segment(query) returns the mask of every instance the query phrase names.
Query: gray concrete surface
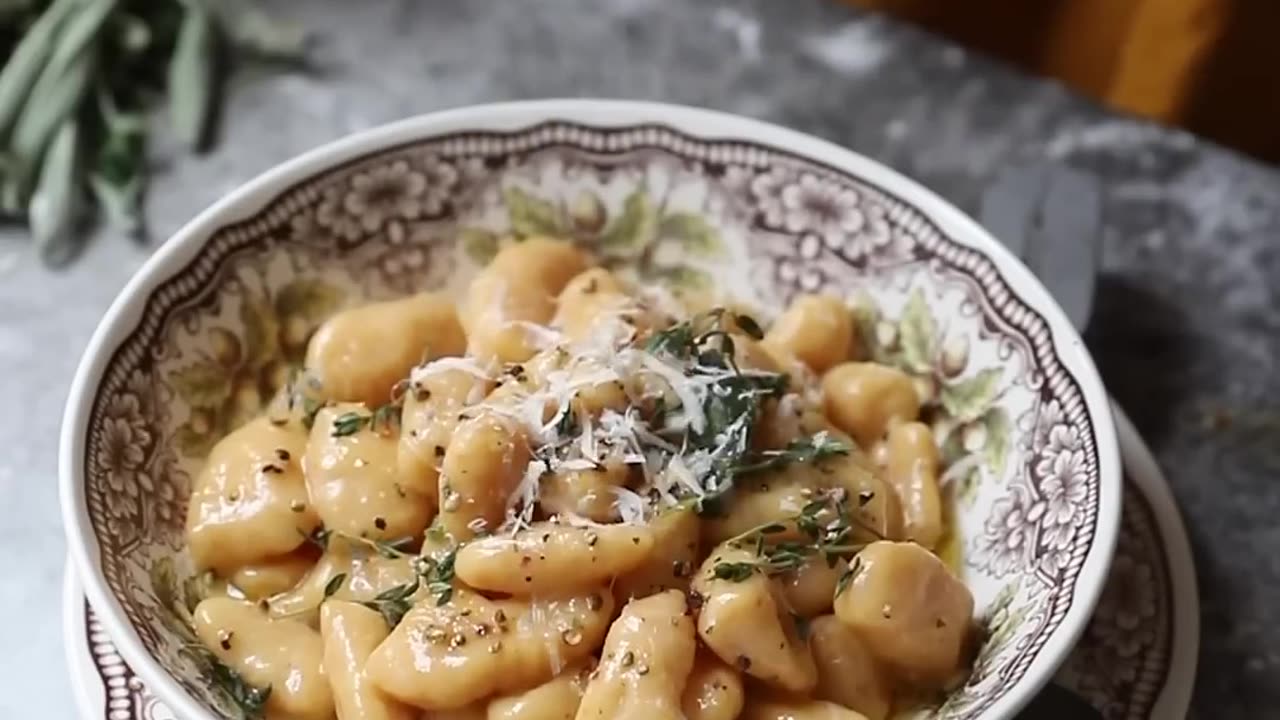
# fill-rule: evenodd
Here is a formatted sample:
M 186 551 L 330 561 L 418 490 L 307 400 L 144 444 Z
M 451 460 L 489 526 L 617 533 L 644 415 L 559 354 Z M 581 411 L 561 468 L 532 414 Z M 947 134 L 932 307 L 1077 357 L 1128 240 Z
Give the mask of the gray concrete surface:
M 464 0 L 287 3 L 274 3 L 320 35 L 321 73 L 238 74 L 216 151 L 200 158 L 183 157 L 160 145 L 149 216 L 159 239 L 237 184 L 284 159 L 348 132 L 415 113 L 480 101 L 557 96 L 647 98 L 709 106 L 782 123 L 838 142 L 894 166 L 973 213 L 985 184 L 1007 163 L 1050 160 L 1097 172 L 1105 186 L 1104 272 L 1089 341 L 1110 388 L 1139 425 L 1168 473 L 1189 526 L 1199 566 L 1204 628 L 1195 703 L 1199 717 L 1266 717 L 1280 706 L 1280 434 L 1275 398 L 1280 397 L 1280 172 L 1192 137 L 1111 114 L 1047 82 L 1031 79 L 920 32 L 818 0 L 541 0 L 535 3 Z M 49 273 L 27 256 L 5 254 L 0 266 L 0 377 L 8 407 L 0 416 L 0 489 L 0 563 L 7 577 L 0 585 L 0 718 L 73 717 L 60 643 L 59 598 L 64 548 L 57 510 L 55 452 L 60 416 L 72 371 L 95 323 L 150 249 L 105 234 L 67 272 Z

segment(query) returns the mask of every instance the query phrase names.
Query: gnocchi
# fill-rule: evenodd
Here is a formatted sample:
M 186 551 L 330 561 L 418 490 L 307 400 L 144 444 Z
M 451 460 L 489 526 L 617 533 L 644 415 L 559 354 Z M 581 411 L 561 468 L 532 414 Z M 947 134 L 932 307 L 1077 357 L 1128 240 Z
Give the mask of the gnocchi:
M 323 664 L 323 648 L 320 634 L 304 623 L 293 619 L 272 620 L 256 604 L 227 597 L 212 597 L 202 601 L 193 611 L 195 634 L 215 657 L 253 686 L 271 689 L 266 701 L 266 709 L 273 714 L 304 720 L 326 720 L 334 716 L 334 700 Z
M 583 720 L 684 720 L 681 698 L 689 674 L 693 667 L 696 650 L 695 629 L 683 593 L 672 590 L 629 602 L 611 627 L 602 650 L 600 666 L 586 687 L 576 719 Z
M 805 295 L 796 298 L 783 314 L 771 326 L 764 340 L 765 345 L 775 352 L 793 356 L 814 371 L 821 373 L 850 357 L 854 349 L 854 323 L 850 310 L 837 298 L 821 295 Z
M 531 689 L 493 698 L 488 704 L 485 716 L 488 720 L 574 720 L 584 693 L 589 675 L 594 668 L 594 658 L 567 668 L 550 680 Z
M 425 360 L 462 354 L 466 340 L 453 304 L 445 295 L 426 293 L 404 299 L 366 305 L 339 313 L 323 324 L 308 345 L 305 366 L 323 387 L 326 395 L 331 400 L 364 403 L 372 408 L 390 401 L 393 387 L 410 373 L 411 369 Z
M 493 600 L 460 588 L 444 606 L 433 602 L 417 603 L 369 658 L 366 669 L 373 684 L 392 697 L 424 710 L 453 710 L 501 693 L 529 688 L 552 679 L 565 668 L 586 659 L 602 643 L 612 615 L 613 601 L 604 589 L 569 597 L 525 601 Z
M 849 362 L 834 367 L 823 376 L 822 389 L 826 414 L 837 427 L 851 435 L 864 448 L 869 448 L 883 437 L 894 423 L 917 420 L 920 402 L 910 377 L 895 368 L 868 362 Z
M 683 711 L 687 720 L 733 720 L 739 716 L 744 706 L 744 686 L 740 675 L 711 652 L 699 650 L 684 690 L 681 701 Z
M 325 322 L 309 341 L 302 376 L 272 401 L 268 415 L 247 421 L 216 444 L 195 480 L 187 518 L 187 542 L 197 570 L 212 572 L 211 593 L 187 620 L 213 661 L 265 697 L 265 720 L 735 720 L 886 720 L 906 696 L 946 689 L 964 673 L 971 652 L 973 596 L 933 553 L 949 529 L 938 478 L 944 469 L 912 376 L 885 365 L 850 360 L 860 355 L 851 311 L 835 296 L 801 296 L 765 328 L 741 307 L 712 305 L 633 284 L 626 273 L 600 266 L 574 242 L 545 237 L 511 239 L 469 284 L 459 304 L 436 292 L 344 310 Z
M 320 612 L 320 631 L 324 649 L 323 666 L 330 679 L 337 715 L 344 720 L 415 720 L 415 710 L 387 697 L 370 684 L 364 668 L 370 654 L 390 634 L 380 613 L 361 605 L 343 601 L 326 602 Z
M 859 637 L 874 657 L 899 671 L 904 678 L 928 684 L 941 684 L 961 669 L 970 635 L 973 598 L 967 589 L 936 556 L 915 543 L 876 542 L 867 547 L 854 559 L 848 587 L 834 599 L 835 615 Z

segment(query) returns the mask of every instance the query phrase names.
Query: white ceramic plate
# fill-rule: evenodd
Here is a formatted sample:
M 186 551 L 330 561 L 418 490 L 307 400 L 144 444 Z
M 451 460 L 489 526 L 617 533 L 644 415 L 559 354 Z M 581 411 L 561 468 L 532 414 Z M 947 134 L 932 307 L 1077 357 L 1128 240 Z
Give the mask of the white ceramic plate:
M 1102 712 L 1106 720 L 1162 720 L 1185 717 L 1189 707 L 1199 647 L 1199 608 L 1193 559 L 1187 537 L 1170 489 L 1150 452 L 1118 405 L 1113 406 L 1125 470 L 1125 502 L 1117 554 L 1098 609 L 1075 650 L 1057 676 L 1058 682 L 1076 691 Z M 154 696 L 122 659 L 87 602 L 72 565 L 68 563 L 64 582 L 63 615 L 68 664 L 82 717 L 94 720 L 176 720 L 177 716 Z

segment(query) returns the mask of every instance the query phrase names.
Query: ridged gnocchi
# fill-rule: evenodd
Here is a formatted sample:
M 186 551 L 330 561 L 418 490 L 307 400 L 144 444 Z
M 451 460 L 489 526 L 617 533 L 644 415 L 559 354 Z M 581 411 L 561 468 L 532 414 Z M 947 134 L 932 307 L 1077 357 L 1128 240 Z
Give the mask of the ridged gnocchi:
M 851 360 L 860 355 L 851 311 L 834 296 L 800 296 L 767 328 L 746 311 L 635 285 L 626 271 L 598 266 L 576 242 L 537 236 L 509 238 L 458 300 L 432 292 L 346 310 L 327 321 L 309 342 L 304 369 L 260 416 L 217 443 L 194 483 L 186 528 L 195 568 L 212 571 L 211 592 L 188 620 L 221 676 L 254 690 L 269 720 L 887 720 L 903 692 L 929 694 L 955 684 L 971 656 L 973 597 L 932 551 L 950 529 L 939 477 L 945 471 L 912 377 L 892 367 Z

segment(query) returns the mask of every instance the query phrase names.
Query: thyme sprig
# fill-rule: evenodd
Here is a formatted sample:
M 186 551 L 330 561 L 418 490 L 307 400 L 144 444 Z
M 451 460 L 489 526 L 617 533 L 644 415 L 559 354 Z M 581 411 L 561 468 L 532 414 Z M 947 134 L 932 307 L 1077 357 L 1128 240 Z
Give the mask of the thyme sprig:
M 372 413 L 364 413 L 357 411 L 349 411 L 341 414 L 332 421 L 331 437 L 343 437 L 352 435 L 367 427 L 371 431 L 384 435 L 390 435 L 399 424 L 401 406 L 400 402 L 390 402 L 376 408 Z
M 413 605 L 415 595 L 424 587 L 435 602 L 436 606 L 441 606 L 449 602 L 453 594 L 454 567 L 457 549 L 451 550 L 438 560 L 427 557 L 417 558 L 417 575 L 412 582 L 394 586 L 378 594 L 373 600 L 361 603 L 368 607 L 379 612 L 391 628 L 396 627 Z
M 384 558 L 391 559 L 413 556 L 412 547 L 415 542 L 414 538 L 408 536 L 391 540 L 378 540 L 324 528 L 318 528 L 311 533 L 304 535 L 307 541 L 324 551 L 328 550 L 329 542 L 334 535 L 351 542 L 365 546 L 372 549 Z
M 854 517 L 849 511 L 846 493 L 841 488 L 827 493 L 805 505 L 799 513 L 786 521 L 769 523 L 751 529 L 729 540 L 730 546 L 754 545 L 754 557 L 748 561 L 720 562 L 713 566 L 712 573 L 715 578 L 737 582 L 745 581 L 757 572 L 773 575 L 796 570 L 813 557 L 823 557 L 830 568 L 841 560 L 862 550 L 867 543 L 852 541 L 855 525 L 879 538 L 880 534 Z M 804 539 L 771 541 L 768 536 L 785 534 L 793 525 Z
M 260 718 L 264 716 L 265 706 L 273 691 L 271 685 L 260 688 L 249 683 L 237 672 L 216 659 L 210 666 L 210 679 L 217 686 L 232 700 L 241 711 L 245 718 Z
M 761 451 L 742 461 L 733 469 L 737 476 L 764 471 L 779 469 L 791 464 L 802 463 L 814 463 L 834 456 L 847 455 L 851 450 L 846 444 L 832 437 L 827 432 L 819 432 L 813 435 L 794 439 L 783 449 Z
M 690 459 L 701 453 L 703 462 L 697 480 L 701 492 L 682 499 L 695 507 L 700 514 L 714 514 L 737 479 L 748 474 L 777 469 L 793 463 L 810 463 L 850 452 L 845 444 L 823 432 L 795 439 L 786 448 L 757 452 L 752 450 L 752 435 L 763 413 L 766 400 L 780 397 L 788 390 L 789 378 L 784 374 L 752 370 L 746 373 L 738 365 L 736 340 L 730 329 L 735 329 L 755 340 L 763 338 L 763 331 L 752 317 L 716 307 L 652 335 L 646 343 L 646 351 L 683 361 L 685 376 L 707 379 L 701 410 L 706 422 L 700 432 L 684 427 L 677 428 L 681 456 Z M 666 422 L 670 410 L 661 402 L 655 407 L 653 421 L 660 432 L 671 432 Z

